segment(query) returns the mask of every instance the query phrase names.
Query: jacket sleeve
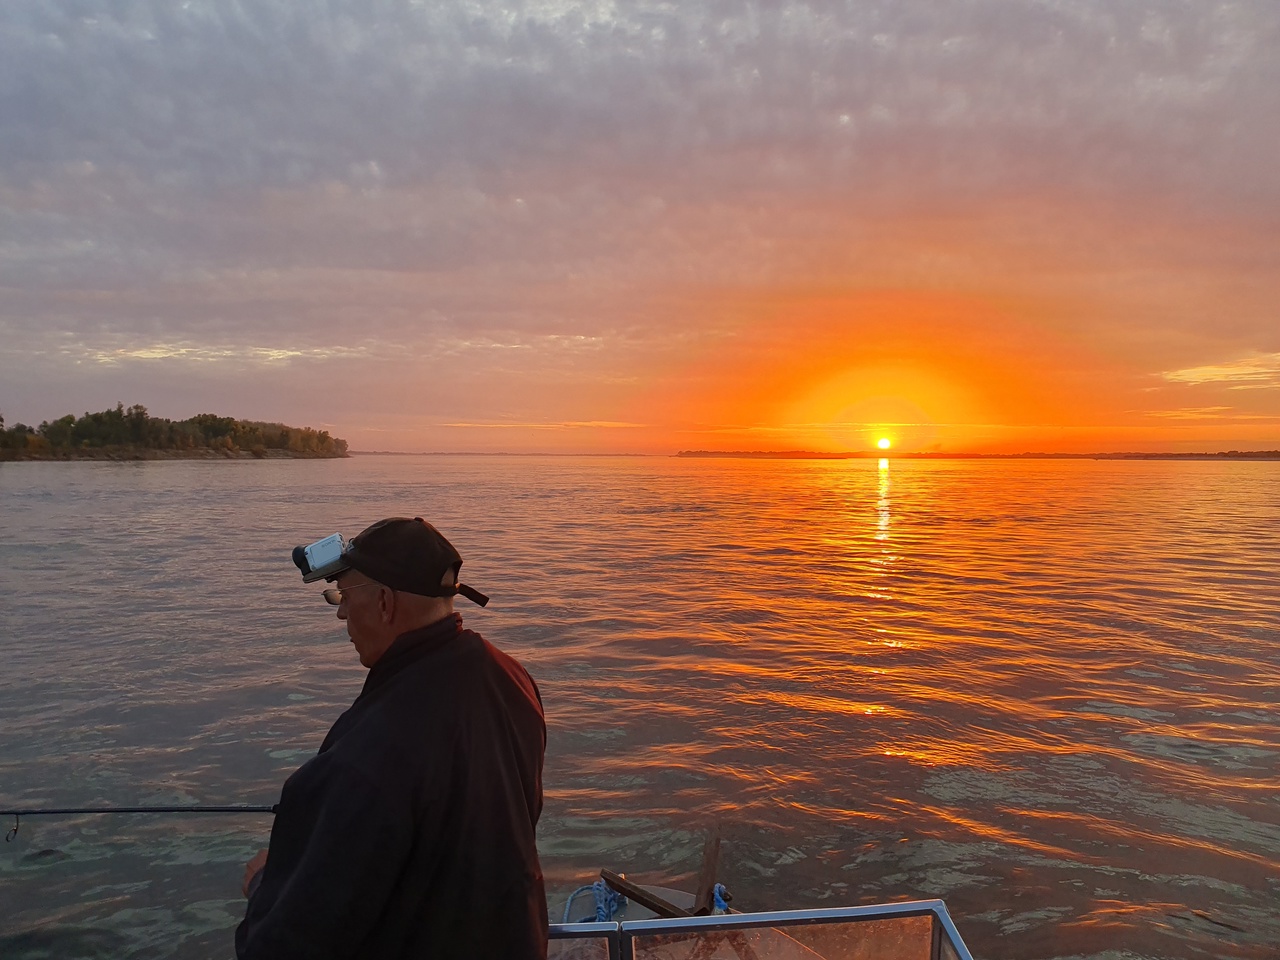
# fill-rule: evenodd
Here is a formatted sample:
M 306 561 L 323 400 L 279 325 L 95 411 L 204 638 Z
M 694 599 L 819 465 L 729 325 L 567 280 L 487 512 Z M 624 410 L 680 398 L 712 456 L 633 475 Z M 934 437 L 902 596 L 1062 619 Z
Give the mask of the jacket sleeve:
M 413 819 L 407 805 L 399 806 L 362 771 L 348 767 L 332 770 L 316 820 L 295 868 L 287 877 L 274 876 L 270 850 L 257 898 L 270 890 L 276 895 L 262 906 L 250 901 L 246 919 L 236 934 L 236 952 L 239 960 L 336 960 L 354 955 L 377 923 L 406 863 L 413 840 Z

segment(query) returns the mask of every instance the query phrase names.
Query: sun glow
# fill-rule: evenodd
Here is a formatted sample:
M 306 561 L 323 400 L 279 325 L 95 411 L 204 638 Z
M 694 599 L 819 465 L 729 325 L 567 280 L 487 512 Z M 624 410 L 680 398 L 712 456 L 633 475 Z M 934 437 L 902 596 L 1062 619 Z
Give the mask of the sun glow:
M 877 447 L 882 450 L 888 450 L 892 446 L 890 438 L 881 437 L 877 442 Z

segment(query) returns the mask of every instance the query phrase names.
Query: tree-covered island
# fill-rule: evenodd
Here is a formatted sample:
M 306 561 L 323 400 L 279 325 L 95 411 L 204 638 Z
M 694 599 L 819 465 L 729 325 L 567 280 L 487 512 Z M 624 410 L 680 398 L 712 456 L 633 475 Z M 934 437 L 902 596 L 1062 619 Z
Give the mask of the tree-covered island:
M 77 417 L 72 414 L 32 427 L 19 422 L 8 428 L 0 414 L 0 460 L 130 459 L 134 460 L 184 458 L 337 458 L 349 456 L 347 442 L 325 431 L 204 414 L 178 421 L 150 416 L 145 406 L 116 404 L 116 408 Z

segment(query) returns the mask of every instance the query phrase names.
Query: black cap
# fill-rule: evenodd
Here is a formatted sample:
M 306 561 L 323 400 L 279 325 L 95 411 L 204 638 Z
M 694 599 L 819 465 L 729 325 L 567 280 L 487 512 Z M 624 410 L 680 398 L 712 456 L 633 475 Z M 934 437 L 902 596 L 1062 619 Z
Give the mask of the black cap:
M 378 521 L 361 532 L 349 543 L 342 557 L 346 564 L 392 589 L 431 597 L 462 595 L 481 606 L 486 606 L 490 598 L 463 584 L 441 585 L 446 572 L 453 570 L 455 580 L 463 561 L 457 550 L 437 529 L 420 517 L 411 519 L 396 517 Z

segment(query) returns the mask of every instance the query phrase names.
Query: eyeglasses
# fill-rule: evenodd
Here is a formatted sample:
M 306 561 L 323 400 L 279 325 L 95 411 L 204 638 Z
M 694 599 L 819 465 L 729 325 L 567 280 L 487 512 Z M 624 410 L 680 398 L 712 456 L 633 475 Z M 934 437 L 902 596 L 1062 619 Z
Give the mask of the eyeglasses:
M 343 588 L 329 588 L 322 591 L 322 595 L 327 603 L 335 606 L 340 605 L 344 597 L 344 592 L 355 589 L 361 586 L 382 586 L 376 582 L 370 581 Z

